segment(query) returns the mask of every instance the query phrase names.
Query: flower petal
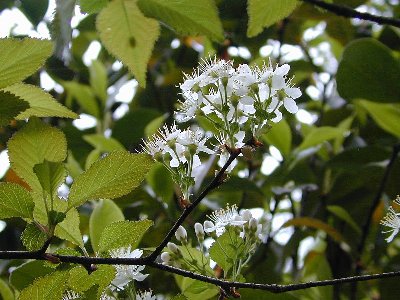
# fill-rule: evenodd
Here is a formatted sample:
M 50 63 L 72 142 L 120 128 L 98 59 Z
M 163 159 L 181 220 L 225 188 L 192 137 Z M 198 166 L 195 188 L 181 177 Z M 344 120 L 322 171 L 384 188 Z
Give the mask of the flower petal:
M 299 98 L 302 94 L 299 88 L 286 88 L 285 91 L 286 94 L 290 97 L 294 99 Z
M 284 106 L 288 112 L 293 114 L 297 113 L 298 109 L 298 107 L 295 101 L 291 98 L 286 97 L 283 102 L 284 104 Z

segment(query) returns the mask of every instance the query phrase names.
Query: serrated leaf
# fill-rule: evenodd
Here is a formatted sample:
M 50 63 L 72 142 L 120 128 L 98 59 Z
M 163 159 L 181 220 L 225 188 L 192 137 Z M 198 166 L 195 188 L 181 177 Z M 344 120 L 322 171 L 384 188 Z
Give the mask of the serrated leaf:
M 299 151 L 315 146 L 316 146 L 326 141 L 342 136 L 346 130 L 342 128 L 335 127 L 323 126 L 324 127 L 313 128 L 311 129 L 297 149 Z
M 388 132 L 399 138 L 400 136 L 400 105 L 393 104 L 389 104 L 377 103 L 369 101 L 363 100 L 359 100 L 358 102 L 361 106 L 367 110 L 369 114 L 379 127 Z
M 63 163 L 57 162 L 50 162 L 44 159 L 44 163 L 36 164 L 33 169 L 41 185 L 43 190 L 47 192 L 51 199 L 55 199 L 56 198 L 59 186 L 63 183 L 66 176 L 66 171 Z
M 93 200 L 103 198 L 113 199 L 127 194 L 140 184 L 153 164 L 154 163 L 148 155 L 142 154 L 132 154 L 128 152 L 112 152 L 106 157 L 93 163 L 90 168 L 80 175 L 74 182 L 71 187 L 69 198 L 69 207 L 75 207 L 80 205 L 89 200 Z
M 222 25 L 218 15 L 218 11 L 214 0 L 193 0 L 189 1 L 173 0 L 138 0 L 137 4 L 143 13 L 147 16 L 158 20 L 170 26 L 179 33 L 185 35 L 205 35 L 216 41 L 223 41 L 224 38 Z
M 196 280 L 191 278 L 185 277 L 177 276 L 175 277 L 181 279 L 179 286 L 185 298 L 180 299 L 200 300 L 209 299 L 213 299 L 219 293 L 219 289 L 214 285 Z
M 53 48 L 52 42 L 48 40 L 44 40 L 29 38 L 19 39 L 7 38 L 5 39 L 0 39 L 0 88 L 3 88 L 12 84 L 19 82 L 39 69 L 40 66 L 44 64 L 45 60 L 51 55 Z
M 41 249 L 45 243 L 47 239 L 47 235 L 41 230 L 39 229 L 37 225 L 31 223 L 26 225 L 26 227 L 21 236 L 21 240 L 23 245 L 25 246 L 27 250 L 32 251 L 36 251 Z
M 99 12 L 108 4 L 108 0 L 80 0 L 79 2 L 82 11 L 90 14 Z
M 343 57 L 339 65 L 337 73 L 337 86 L 339 94 L 345 99 L 350 100 L 357 98 L 365 99 L 377 102 L 400 102 L 400 63 L 392 54 L 390 49 L 375 39 L 369 38 L 363 39 L 358 39 L 348 44 L 343 53 Z
M 51 95 L 40 88 L 32 85 L 22 83 L 18 83 L 7 87 L 2 90 L 12 94 L 27 102 L 29 104 L 29 108 L 17 115 L 16 119 L 21 120 L 27 119 L 32 116 L 43 117 L 52 117 L 71 118 L 75 119 L 78 118 L 78 115 L 56 101 Z
M 110 285 L 111 281 L 114 279 L 116 271 L 114 267 L 109 265 L 99 265 L 97 269 L 89 275 L 87 270 L 81 266 L 76 267 L 70 270 L 69 274 L 68 285 L 71 288 L 75 291 L 81 293 L 86 291 L 90 289 L 93 285 L 97 284 L 99 288 L 98 289 L 98 297 L 103 292 L 106 287 Z
M 112 223 L 105 227 L 101 235 L 99 243 L 99 252 L 105 252 L 109 250 L 125 247 L 131 246 L 132 249 L 136 249 L 141 239 L 144 234 L 153 223 L 151 220 L 142 220 L 140 221 L 124 221 L 116 222 Z
M 10 93 L 5 91 L 0 90 L 0 127 L 9 124 L 10 121 L 14 119 L 21 113 L 27 109 L 29 108 L 29 103 Z
M 10 282 L 14 288 L 18 290 L 22 290 L 29 286 L 35 279 L 49 274 L 55 271 L 53 268 L 47 265 L 46 261 L 33 260 L 35 261 L 30 261 L 23 264 L 17 267 L 11 272 L 10 277 Z
M 68 279 L 68 272 L 57 271 L 53 273 L 37 279 L 32 284 L 22 291 L 18 299 L 21 300 L 60 300 L 66 288 L 66 283 Z
M 109 3 L 98 15 L 96 25 L 102 42 L 108 51 L 123 62 L 129 69 L 138 81 L 141 87 L 145 87 L 146 83 L 146 77 L 147 65 L 153 49 L 154 44 L 159 35 L 159 25 L 157 21 L 145 17 L 136 5 L 136 1 L 116 0 Z
M 101 235 L 105 227 L 114 222 L 123 221 L 125 220 L 123 213 L 119 207 L 111 200 L 107 199 L 103 199 L 105 200 L 101 200 L 95 204 L 95 207 L 90 217 L 89 224 L 90 239 L 93 250 L 97 253 L 99 249 L 99 243 Z
M 103 64 L 98 60 L 93 60 L 92 63 L 89 68 L 90 78 L 90 84 L 93 90 L 95 95 L 102 101 L 103 105 L 104 105 L 107 99 L 107 88 L 108 82 L 107 75 L 107 71 Z
M 283 119 L 278 123 L 274 124 L 270 131 L 269 131 L 261 137 L 269 144 L 274 146 L 281 152 L 283 156 L 287 157 L 289 154 L 291 149 L 292 139 L 292 135 L 290 127 L 285 119 Z
M 34 202 L 30 193 L 26 189 L 19 185 L 14 183 L 0 183 L 0 219 L 15 217 L 27 218 L 32 219 L 33 215 Z
M 108 138 L 101 134 L 91 134 L 87 135 L 84 135 L 82 138 L 96 149 L 103 152 L 108 152 L 120 150 L 125 150 L 125 147 L 117 140 L 113 138 L 112 137 Z
M 65 219 L 60 223 L 56 226 L 54 233 L 58 238 L 64 239 L 71 242 L 76 245 L 80 246 L 82 249 L 84 246 L 79 226 L 80 221 L 78 212 L 76 209 L 72 209 L 68 211 L 68 212 Z
M 291 226 L 300 226 L 298 227 L 305 226 L 311 228 L 322 230 L 332 237 L 335 241 L 339 242 L 344 242 L 344 238 L 343 237 L 336 229 L 320 220 L 314 218 L 306 217 L 297 217 L 299 218 L 295 218 L 291 219 L 283 224 L 282 227 L 283 228 Z
M 14 300 L 15 298 L 13 293 L 11 289 L 7 283 L 4 280 L 0 279 L 0 299 L 5 300 Z
M 253 37 L 257 35 L 262 32 L 263 28 L 268 27 L 286 17 L 292 13 L 298 4 L 298 0 L 248 0 L 247 13 L 248 11 L 249 21 L 247 31 L 247 37 Z
M 244 247 L 243 239 L 239 237 L 234 228 L 228 228 L 225 233 L 218 237 L 211 247 L 209 251 L 211 259 L 215 261 L 224 271 L 226 275 L 232 267 L 234 262 L 237 260 L 237 255 Z
M 90 87 L 73 81 L 68 82 L 62 82 L 63 87 L 67 90 L 67 98 L 66 103 L 72 104 L 72 99 L 76 100 L 84 111 L 89 114 L 97 118 L 100 118 L 100 111 L 98 103 L 96 100 L 94 93 Z
M 45 160 L 53 162 L 61 162 L 66 158 L 67 150 L 67 144 L 64 134 L 58 129 L 52 127 L 35 118 L 31 118 L 26 126 L 16 133 L 8 142 L 9 156 L 12 168 L 16 173 L 20 177 L 35 191 L 41 191 L 41 185 L 33 169 L 34 165 L 41 163 Z

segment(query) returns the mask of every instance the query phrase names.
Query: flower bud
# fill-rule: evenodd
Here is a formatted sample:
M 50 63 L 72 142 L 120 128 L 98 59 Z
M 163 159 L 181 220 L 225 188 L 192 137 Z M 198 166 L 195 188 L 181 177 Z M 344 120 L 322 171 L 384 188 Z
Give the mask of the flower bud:
M 212 232 L 213 231 L 212 227 L 213 229 L 214 225 L 212 221 L 206 220 L 204 223 L 204 231 L 208 233 Z
M 246 209 L 244 211 L 243 209 L 240 213 L 241 216 L 244 221 L 248 221 L 252 218 L 252 214 L 250 210 Z
M 254 218 L 251 218 L 249 221 L 249 228 L 252 232 L 256 232 L 257 230 L 258 225 L 258 221 Z
M 195 225 L 194 226 L 196 235 L 200 243 L 201 242 L 204 240 L 204 235 L 205 235 L 203 227 L 203 225 L 199 223 L 195 223 Z
M 169 242 L 168 241 L 167 247 L 172 253 L 176 254 L 180 254 L 180 251 L 178 247 L 175 243 Z
M 175 233 L 175 235 L 176 239 L 182 243 L 182 244 L 186 244 L 187 240 L 187 233 L 184 227 L 183 226 L 179 226 Z
M 167 252 L 163 252 L 161 255 L 161 259 L 163 262 L 164 263 L 168 264 L 169 260 L 170 262 L 171 257 L 169 253 Z

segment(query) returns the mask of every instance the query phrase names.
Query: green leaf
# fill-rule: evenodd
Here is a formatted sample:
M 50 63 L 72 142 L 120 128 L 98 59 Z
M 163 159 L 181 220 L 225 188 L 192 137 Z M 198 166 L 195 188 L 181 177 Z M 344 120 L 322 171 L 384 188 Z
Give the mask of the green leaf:
M 15 298 L 13 293 L 11 289 L 8 285 L 4 280 L 0 279 L 0 298 L 4 300 L 14 300 Z
M 342 60 L 339 65 L 336 78 L 338 91 L 341 96 L 348 100 L 359 98 L 370 100 L 376 102 L 400 102 L 400 63 L 392 54 L 389 48 L 372 38 L 363 38 L 349 43 L 344 52 Z
M 69 273 L 68 286 L 77 292 L 81 293 L 86 291 L 90 289 L 93 285 L 97 284 L 99 288 L 98 289 L 98 298 L 106 287 L 110 285 L 111 281 L 115 278 L 116 271 L 114 267 L 110 265 L 98 265 L 96 270 L 89 275 L 87 271 L 84 267 L 80 266 L 71 269 Z
M 89 86 L 81 84 L 72 81 L 70 82 L 62 82 L 63 87 L 67 90 L 67 97 L 66 101 L 67 105 L 71 105 L 72 99 L 76 100 L 84 111 L 89 114 L 99 119 L 100 117 L 100 111 L 98 102 L 96 100 L 93 90 Z
M 26 126 L 16 133 L 8 142 L 9 156 L 12 168 L 34 191 L 42 191 L 41 185 L 33 169 L 34 165 L 41 163 L 45 160 L 53 162 L 61 162 L 66 158 L 67 150 L 67 144 L 64 134 L 58 129 L 52 127 L 35 118 L 31 118 Z
M 179 33 L 183 35 L 205 35 L 216 41 L 222 42 L 224 38 L 222 25 L 218 15 L 218 11 L 214 0 L 193 0 L 189 1 L 173 0 L 138 0 L 137 4 L 144 14 L 148 17 L 154 18 L 170 26 Z
M 90 76 L 90 84 L 93 90 L 95 95 L 102 101 L 103 105 L 104 105 L 107 99 L 107 88 L 108 82 L 107 75 L 107 71 L 103 64 L 98 60 L 93 60 L 92 63 L 89 68 Z
M 102 42 L 108 51 L 123 62 L 129 69 L 143 88 L 146 84 L 146 78 L 147 64 L 151 55 L 155 41 L 157 40 L 160 31 L 158 21 L 147 18 L 143 15 L 137 6 L 136 1 L 116 0 L 111 2 L 101 12 L 98 16 L 96 25 Z
M 144 135 L 144 136 L 149 137 L 156 133 L 160 127 L 164 124 L 168 116 L 168 114 L 165 114 L 161 116 L 156 118 L 151 121 L 145 126 Z
M 299 151 L 312 147 L 316 146 L 322 143 L 335 138 L 342 136 L 346 130 L 342 128 L 323 126 L 324 127 L 312 128 L 310 131 L 305 137 L 303 141 L 299 146 L 296 151 Z
M 104 199 L 99 201 L 100 202 L 95 203 L 95 207 L 90 217 L 89 224 L 90 239 L 93 250 L 97 253 L 99 249 L 99 243 L 101 235 L 105 227 L 114 222 L 123 221 L 125 220 L 123 213 L 119 207 L 112 201 L 108 199 Z
M 291 148 L 292 140 L 292 136 L 290 127 L 285 119 L 282 119 L 280 122 L 273 125 L 270 131 L 269 131 L 261 137 L 269 144 L 274 146 L 281 152 L 283 156 L 287 157 L 289 155 Z
M 45 261 L 34 260 L 25 263 L 17 267 L 11 272 L 10 277 L 10 282 L 12 286 L 18 290 L 22 290 L 29 286 L 35 279 L 46 275 L 55 272 L 53 268 L 47 265 Z
M 90 144 L 96 149 L 103 152 L 108 152 L 120 150 L 125 150 L 125 147 L 117 140 L 113 138 L 112 137 L 108 138 L 101 134 L 91 134 L 89 135 L 85 135 L 84 134 L 83 139 Z
M 66 284 L 68 279 L 68 272 L 57 271 L 53 273 L 37 279 L 28 287 L 22 291 L 18 299 L 21 300 L 60 300 L 66 288 Z
M 400 136 L 400 105 L 390 104 L 382 104 L 364 100 L 359 100 L 358 102 L 362 107 L 366 109 L 372 118 L 377 124 L 380 127 L 387 132 L 399 138 Z
M 218 237 L 215 241 L 210 248 L 210 258 L 216 262 L 224 271 L 226 275 L 232 267 L 234 263 L 237 259 L 238 253 L 243 250 L 244 246 L 243 241 L 238 235 L 235 230 L 235 228 L 228 228 L 225 233 Z
M 52 117 L 71 118 L 75 119 L 78 118 L 78 115 L 59 103 L 51 95 L 40 88 L 32 85 L 22 83 L 18 83 L 7 87 L 2 90 L 12 94 L 27 102 L 30 107 L 26 110 L 19 114 L 15 119 L 22 120 L 26 119 L 32 116 L 43 117 Z
M 186 277 L 176 276 L 177 281 L 179 280 L 178 284 L 185 298 L 181 299 L 199 300 L 210 299 L 214 299 L 217 294 L 219 293 L 219 289 L 214 285 Z
M 359 234 L 361 234 L 361 229 L 351 216 L 345 209 L 340 206 L 332 205 L 328 206 L 327 205 L 327 210 L 333 214 L 334 215 L 346 222 Z
M 3 126 L 8 125 L 11 120 L 15 119 L 18 115 L 24 111 L 29 108 L 29 103 L 12 94 L 11 93 L 0 90 L 0 127 Z
M 100 12 L 108 3 L 108 0 L 80 0 L 81 11 L 91 14 Z
M 153 190 L 157 196 L 158 196 L 165 202 L 169 203 L 174 193 L 174 183 L 171 177 L 170 173 L 165 166 L 160 163 L 156 163 L 147 175 L 146 180 Z
M 63 163 L 57 162 L 50 162 L 44 159 L 44 163 L 36 164 L 33 169 L 38 178 L 41 185 L 42 189 L 48 193 L 51 199 L 55 199 L 57 195 L 58 188 L 64 181 L 66 177 L 66 171 Z
M 15 217 L 27 218 L 32 219 L 33 215 L 34 202 L 30 193 L 26 189 L 21 186 L 17 184 L 11 183 L 0 183 L 0 219 Z
M 288 292 L 280 294 L 276 294 L 260 290 L 252 289 L 241 289 L 239 290 L 240 296 L 241 294 L 240 300 L 255 300 L 253 299 L 262 300 L 294 300 L 299 299 Z
M 145 154 L 131 154 L 128 152 L 112 152 L 106 157 L 92 164 L 89 169 L 80 175 L 74 182 L 71 187 L 69 198 L 69 207 L 75 207 L 80 205 L 89 200 L 104 198 L 113 199 L 127 194 L 140 184 L 153 164 L 152 158 Z
M 37 27 L 39 23 L 43 20 L 43 18 L 45 15 L 48 8 L 49 0 L 23 0 L 25 1 L 21 1 L 20 6 L 18 7 L 35 27 Z
M 101 235 L 99 243 L 99 252 L 103 252 L 114 249 L 131 246 L 132 249 L 138 248 L 137 247 L 144 234 L 153 223 L 151 220 L 143 220 L 139 221 L 121 221 L 112 223 L 105 227 Z
M 76 209 L 72 209 L 68 211 L 68 212 L 65 219 L 60 223 L 56 226 L 54 234 L 58 237 L 62 239 L 64 239 L 71 242 L 76 245 L 80 246 L 82 249 L 84 246 L 79 226 L 80 221 L 78 212 Z
M 52 42 L 48 40 L 44 40 L 29 38 L 19 39 L 8 38 L 4 39 L 0 39 L 0 89 L 20 81 L 21 81 L 39 69 L 40 66 L 44 64 L 45 60 L 51 55 L 53 48 Z
M 36 251 L 41 249 L 47 240 L 47 236 L 43 231 L 39 229 L 37 225 L 31 223 L 26 225 L 26 227 L 21 236 L 21 240 L 23 245 L 30 251 Z
M 247 31 L 247 37 L 253 37 L 261 33 L 264 27 L 268 27 L 286 17 L 292 13 L 298 4 L 298 0 L 248 0 L 247 13 L 248 11 L 249 21 Z
M 182 294 L 179 294 L 174 296 L 170 299 L 173 300 L 188 300 L 188 298 Z
M 298 227 L 305 226 L 311 228 L 322 230 L 332 237 L 335 241 L 339 242 L 344 242 L 344 238 L 336 229 L 320 220 L 314 218 L 306 217 L 298 217 L 290 220 L 284 223 L 281 228 L 283 228 L 291 226 L 300 226 Z

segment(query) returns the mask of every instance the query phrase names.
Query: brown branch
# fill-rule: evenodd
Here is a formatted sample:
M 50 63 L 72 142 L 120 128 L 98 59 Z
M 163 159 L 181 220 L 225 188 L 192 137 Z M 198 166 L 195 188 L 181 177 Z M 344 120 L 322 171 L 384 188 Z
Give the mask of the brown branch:
M 360 12 L 351 8 L 347 6 L 331 3 L 326 2 L 321 0 L 298 0 L 301 1 L 306 2 L 331 12 L 339 16 L 349 18 L 353 18 L 370 21 L 382 25 L 389 25 L 400 28 L 400 19 L 380 16 L 374 15 L 373 14 Z

